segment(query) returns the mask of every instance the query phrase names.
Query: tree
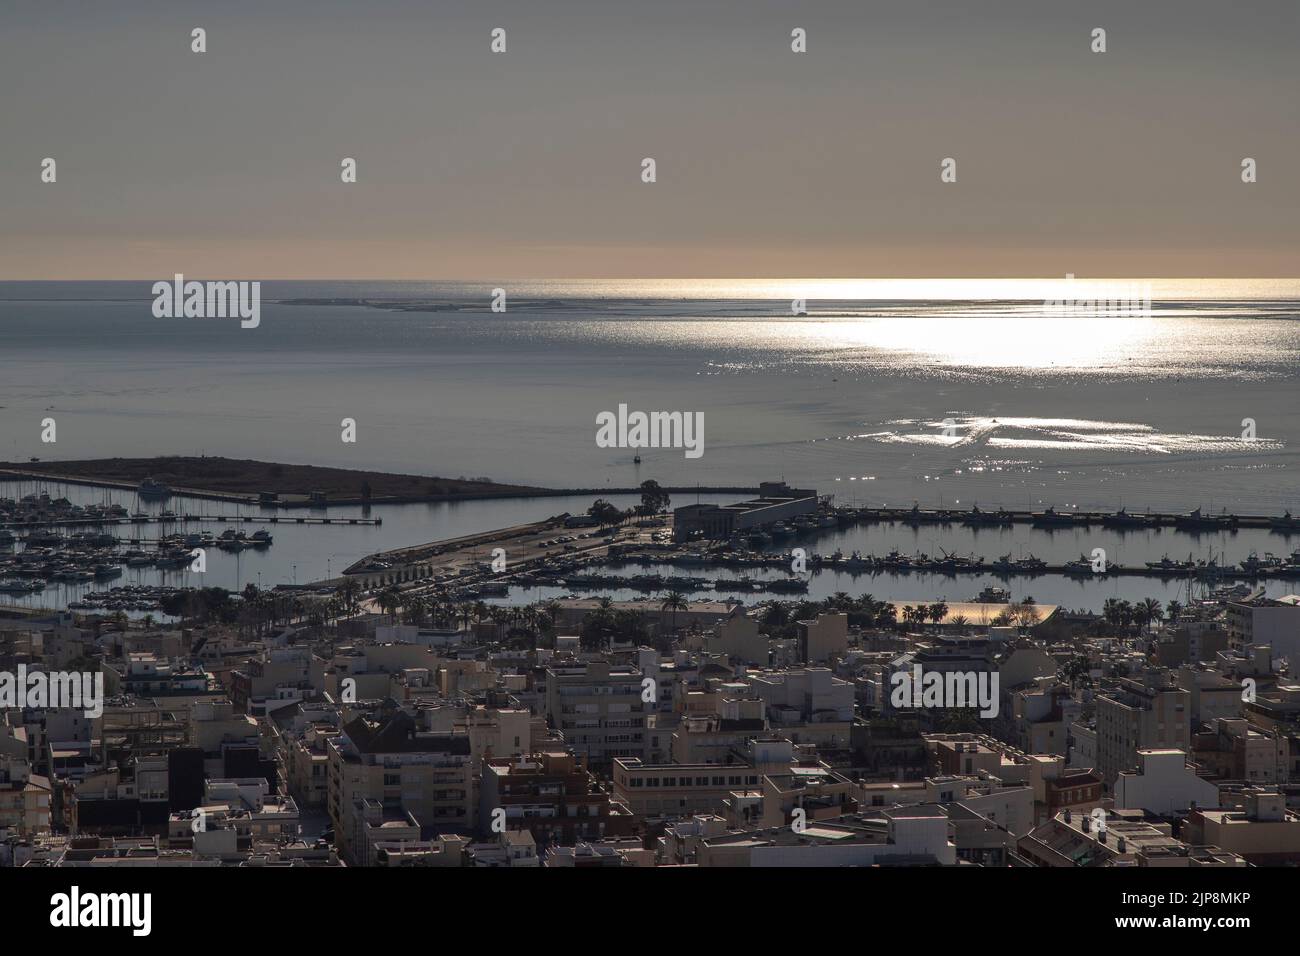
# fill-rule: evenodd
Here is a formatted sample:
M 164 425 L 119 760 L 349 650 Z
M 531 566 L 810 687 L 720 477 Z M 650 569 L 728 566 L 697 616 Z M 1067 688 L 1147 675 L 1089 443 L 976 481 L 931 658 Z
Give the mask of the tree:
M 396 623 L 396 613 L 405 603 L 402 593 L 396 585 L 389 585 L 377 595 L 376 602 L 382 611 L 390 616 L 390 623 Z
M 935 625 L 939 625 L 947 615 L 949 608 L 946 602 L 941 600 L 928 606 L 928 615 L 930 619 Z
M 623 512 L 618 508 L 604 499 L 598 499 L 587 509 L 587 514 L 596 520 L 601 527 L 620 523 L 623 519 Z
M 877 607 L 877 627 L 884 629 L 897 629 L 899 626 L 897 607 L 893 603 L 887 602 L 881 602 Z
M 790 615 L 788 603 L 777 601 L 769 604 L 766 609 L 763 616 L 763 625 L 770 630 L 783 628 L 790 620 Z
M 656 480 L 648 479 L 640 484 L 641 500 L 640 512 L 645 515 L 654 515 L 666 512 L 670 503 L 670 497 L 660 486 Z
M 661 606 L 662 611 L 672 611 L 672 631 L 676 632 L 676 613 L 679 611 L 687 611 L 689 608 L 685 596 L 682 592 L 675 590 L 669 590 L 664 597 Z
M 346 577 L 337 592 L 340 596 L 346 609 L 350 612 L 355 611 L 358 601 L 360 591 L 360 587 L 358 583 L 354 578 Z
M 1159 622 L 1163 617 L 1163 610 L 1161 602 L 1154 598 L 1147 598 L 1136 606 L 1135 611 L 1150 633 L 1150 625 L 1153 620 Z

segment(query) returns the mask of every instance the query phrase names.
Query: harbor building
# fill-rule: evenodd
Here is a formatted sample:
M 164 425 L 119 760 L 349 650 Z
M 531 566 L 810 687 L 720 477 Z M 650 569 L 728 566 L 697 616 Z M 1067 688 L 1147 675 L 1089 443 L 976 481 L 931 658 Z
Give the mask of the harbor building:
M 727 505 L 702 504 L 688 505 L 674 509 L 674 539 L 680 542 L 694 538 L 725 539 L 738 532 L 747 531 L 816 512 L 819 505 L 816 490 L 791 488 L 783 482 L 765 482 L 760 484 L 758 498 Z

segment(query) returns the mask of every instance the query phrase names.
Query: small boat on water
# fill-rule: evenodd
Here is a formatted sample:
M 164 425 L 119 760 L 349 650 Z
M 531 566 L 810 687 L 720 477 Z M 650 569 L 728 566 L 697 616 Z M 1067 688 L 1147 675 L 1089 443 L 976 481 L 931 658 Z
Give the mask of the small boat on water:
M 137 493 L 141 498 L 152 499 L 165 499 L 171 497 L 171 489 L 164 483 L 157 481 L 151 477 L 147 477 L 137 488 Z
M 1294 517 L 1288 509 L 1282 517 L 1275 517 L 1270 519 L 1269 524 L 1271 530 L 1285 533 L 1296 532 L 1300 532 L 1300 518 Z
M 0 582 L 0 593 L 13 594 L 28 594 L 38 592 L 43 590 L 45 586 L 43 582 L 39 581 L 8 581 L 4 582 Z
M 771 581 L 763 582 L 763 586 L 768 590 L 775 592 L 796 593 L 808 592 L 808 583 L 802 579 L 794 578 L 785 578 Z
M 1036 527 L 1058 527 L 1073 526 L 1076 522 L 1074 516 L 1070 514 L 1056 512 L 1053 506 L 1049 506 L 1044 512 L 1032 513 L 1032 524 Z
M 1258 573 L 1283 568 L 1286 562 L 1270 553 L 1266 552 L 1263 558 L 1258 557 L 1256 551 L 1251 551 L 1246 559 L 1239 564 L 1240 568 L 1247 573 Z
M 1145 562 L 1147 569 L 1161 573 L 1180 573 L 1191 570 L 1195 567 L 1194 562 L 1190 558 L 1186 561 L 1175 561 L 1170 559 L 1167 552 L 1159 562 Z
M 1077 561 L 1069 561 L 1064 566 L 1065 573 L 1068 575 L 1091 575 L 1095 573 L 1105 573 L 1094 571 L 1093 562 L 1081 554 Z
M 975 603 L 1009 604 L 1010 600 L 1010 592 L 1005 589 L 990 585 L 983 588 L 979 594 L 971 600 Z
M 1012 514 L 1004 509 L 993 512 L 982 511 L 976 504 L 964 518 L 962 524 L 969 526 L 979 527 L 994 526 L 1009 526 L 1013 524 Z
M 1103 516 L 1102 521 L 1103 527 L 1116 528 L 1122 529 L 1147 527 L 1151 525 L 1151 519 L 1147 516 L 1129 514 L 1122 506 L 1118 511 L 1113 514 Z
M 1198 507 L 1188 514 L 1175 518 L 1174 527 L 1186 531 L 1198 531 L 1222 529 L 1233 529 L 1239 526 L 1238 516 L 1226 514 L 1226 510 L 1219 515 L 1206 515 L 1202 513 L 1202 509 Z

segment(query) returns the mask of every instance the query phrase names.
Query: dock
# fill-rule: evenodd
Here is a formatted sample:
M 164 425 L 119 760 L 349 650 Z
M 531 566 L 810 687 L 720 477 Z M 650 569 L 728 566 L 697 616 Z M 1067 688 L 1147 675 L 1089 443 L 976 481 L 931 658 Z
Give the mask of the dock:
M 382 518 L 334 518 L 318 516 L 291 517 L 287 516 L 233 515 L 206 515 L 185 513 L 170 517 L 151 515 L 147 518 L 127 517 L 101 517 L 18 522 L 0 522 L 0 527 L 8 530 L 67 527 L 110 526 L 193 523 L 238 524 L 371 526 L 382 525 Z

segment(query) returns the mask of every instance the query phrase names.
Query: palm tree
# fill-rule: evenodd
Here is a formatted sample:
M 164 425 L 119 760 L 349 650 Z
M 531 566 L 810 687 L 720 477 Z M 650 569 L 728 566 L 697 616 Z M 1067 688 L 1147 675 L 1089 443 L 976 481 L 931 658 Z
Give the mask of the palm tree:
M 1171 621 L 1175 621 L 1182 612 L 1183 608 L 1180 602 L 1176 600 L 1170 600 L 1166 606 L 1166 617 Z
M 558 619 L 563 609 L 561 604 L 557 601 L 553 599 L 543 603 L 541 610 L 545 618 L 549 621 L 550 628 L 553 632 L 557 628 Z
M 1134 605 L 1134 614 L 1135 620 L 1145 627 L 1149 634 L 1152 620 L 1157 620 L 1163 616 L 1162 604 L 1157 600 L 1150 597 Z
M 395 623 L 398 609 L 404 605 L 404 600 L 401 591 L 394 585 L 389 585 L 377 596 L 376 601 L 381 610 L 389 615 L 391 623 Z
M 949 608 L 945 601 L 941 600 L 928 606 L 928 615 L 930 619 L 935 625 L 939 625 L 947 615 Z
M 665 595 L 661 605 L 661 611 L 672 611 L 672 629 L 675 634 L 676 631 L 675 619 L 678 611 L 687 611 L 689 608 L 685 596 L 682 592 L 675 590 L 670 590 Z
M 509 613 L 505 608 L 498 606 L 492 606 L 488 615 L 496 627 L 497 631 L 497 640 L 500 641 L 503 636 L 504 630 L 509 621 Z
M 357 605 L 360 588 L 357 581 L 353 578 L 347 577 L 339 588 L 337 592 L 343 600 L 345 608 L 349 611 L 354 611 Z

